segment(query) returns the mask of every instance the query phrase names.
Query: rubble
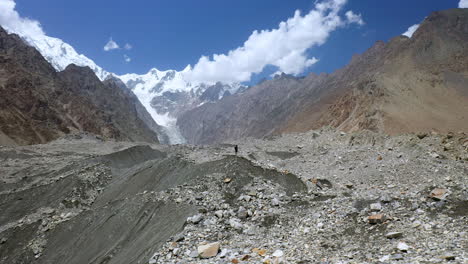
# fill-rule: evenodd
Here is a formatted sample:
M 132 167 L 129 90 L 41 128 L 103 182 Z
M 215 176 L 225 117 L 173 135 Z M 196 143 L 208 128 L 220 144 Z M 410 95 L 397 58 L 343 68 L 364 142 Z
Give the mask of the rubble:
M 460 145 L 453 144 L 445 159 L 433 159 L 428 153 L 443 150 L 442 135 L 428 135 L 421 141 L 413 135 L 390 137 L 384 135 L 351 133 L 343 135 L 332 131 L 319 131 L 320 140 L 313 140 L 310 133 L 278 137 L 271 140 L 248 139 L 241 144 L 244 153 L 232 158 L 232 148 L 221 146 L 164 146 L 166 151 L 177 157 L 171 166 L 183 160 L 187 166 L 199 165 L 203 167 L 186 171 L 189 178 L 165 189 L 157 187 L 145 188 L 125 198 L 139 197 L 132 206 L 150 201 L 156 201 L 174 206 L 188 205 L 192 210 L 181 216 L 182 225 L 159 244 L 150 246 L 143 262 L 168 264 L 257 263 L 432 263 L 451 261 L 461 264 L 468 261 L 466 250 L 468 217 L 466 201 L 468 186 L 466 161 L 456 157 L 465 157 Z M 46 206 L 0 227 L 0 257 L 2 248 L 14 242 L 13 238 L 3 236 L 8 232 L 39 223 L 33 237 L 57 232 L 57 226 L 63 228 L 80 217 L 92 201 L 75 193 L 66 199 L 70 204 L 79 204 L 78 208 L 62 206 Z M 51 242 L 46 239 L 34 239 L 32 244 L 26 243 L 33 257 L 44 258 Z M 293 152 L 300 153 L 286 161 L 266 153 L 268 152 Z M 1 172 L 15 173 L 13 160 L 8 160 L 9 167 L 0 168 Z M 109 171 L 99 166 L 89 168 L 91 173 L 102 171 L 105 177 Z M 106 183 L 96 184 L 88 180 L 86 185 L 105 190 Z M 162 217 L 167 225 L 177 219 Z M 136 214 L 151 214 L 149 207 Z M 350 136 L 354 136 L 353 145 L 348 142 Z M 458 134 L 454 134 L 452 141 L 457 142 Z M 376 162 L 378 154 L 385 158 Z M 148 166 L 153 166 L 153 161 L 147 161 Z M 156 173 L 147 176 L 155 177 Z M 82 206 L 86 200 L 88 205 Z

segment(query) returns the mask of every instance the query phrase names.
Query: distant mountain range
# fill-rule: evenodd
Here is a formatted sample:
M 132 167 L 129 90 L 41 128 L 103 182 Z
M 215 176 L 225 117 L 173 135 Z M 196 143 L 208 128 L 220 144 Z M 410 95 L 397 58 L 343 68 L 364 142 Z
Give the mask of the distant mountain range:
M 57 72 L 34 47 L 28 45 L 16 35 L 7 33 L 4 29 L 0 27 L 0 95 L 0 145 L 21 145 L 45 143 L 71 133 L 87 132 L 101 136 L 105 139 L 156 143 L 161 130 L 135 96 L 127 88 L 123 89 L 116 82 L 109 79 L 103 83 L 96 77 L 95 72 L 88 67 L 80 67 L 70 63 L 63 71 Z
M 24 40 L 39 51 L 50 64 L 58 71 L 63 71 L 68 65 L 73 64 L 79 66 L 88 67 L 93 70 L 98 78 L 103 81 L 111 77 L 121 79 L 127 87 L 132 90 L 156 122 L 163 127 L 168 139 L 172 143 L 182 143 L 186 141 L 180 134 L 176 126 L 177 117 L 184 112 L 207 102 L 215 101 L 237 92 L 239 88 L 243 88 L 243 86 L 237 83 L 224 84 L 218 83 L 212 83 L 190 82 L 184 78 L 184 74 L 191 70 L 190 66 L 180 72 L 173 70 L 161 71 L 157 69 L 151 69 L 147 74 L 126 74 L 120 76 L 109 72 L 97 65 L 94 61 L 79 53 L 70 45 L 57 38 L 50 37 L 32 38 L 23 35 Z
M 369 130 L 392 134 L 427 131 L 468 131 L 468 9 L 453 9 L 434 13 L 427 17 L 411 38 L 398 36 L 385 43 L 380 41 L 363 54 L 354 56 L 347 66 L 331 74 L 313 74 L 300 78 L 283 74 L 249 88 L 236 84 L 188 82 L 184 75 L 191 70 L 190 66 L 181 71 L 152 69 L 146 74 L 127 74 L 119 76 L 106 71 L 59 39 L 48 37 L 41 39 L 22 38 L 33 47 L 26 46 L 18 37 L 2 32 L 0 83 L 8 96 L 0 98 L 2 124 L 0 140 L 26 144 L 46 142 L 70 131 L 87 131 L 115 139 L 155 141 L 156 133 L 162 143 L 180 143 L 209 144 L 247 137 L 262 137 L 292 132 L 302 132 L 324 126 L 332 126 L 344 131 Z
M 282 75 L 250 88 L 245 91 L 210 104 L 206 104 L 184 113 L 177 121 L 182 134 L 190 144 L 208 144 L 249 137 L 261 137 L 293 132 L 302 132 L 326 126 L 332 126 L 345 131 L 369 130 L 394 134 L 413 132 L 427 132 L 468 131 L 468 9 L 453 9 L 444 11 L 435 12 L 428 16 L 411 38 L 400 36 L 393 38 L 387 43 L 380 41 L 363 54 L 354 56 L 347 66 L 331 74 L 310 74 L 304 78 Z

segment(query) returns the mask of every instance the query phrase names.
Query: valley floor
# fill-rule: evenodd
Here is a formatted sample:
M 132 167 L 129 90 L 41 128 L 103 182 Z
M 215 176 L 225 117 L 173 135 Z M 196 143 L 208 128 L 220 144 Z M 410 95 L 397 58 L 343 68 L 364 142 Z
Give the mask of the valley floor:
M 449 263 L 468 263 L 468 257 L 468 165 L 468 136 L 462 133 L 406 135 L 392 137 L 366 132 L 347 134 L 324 129 L 319 131 L 264 139 L 252 139 L 215 146 L 165 145 L 148 145 L 120 142 L 104 142 L 91 135 L 68 136 L 45 145 L 0 148 L 0 263 Z M 234 144 L 239 145 L 240 153 L 234 156 Z

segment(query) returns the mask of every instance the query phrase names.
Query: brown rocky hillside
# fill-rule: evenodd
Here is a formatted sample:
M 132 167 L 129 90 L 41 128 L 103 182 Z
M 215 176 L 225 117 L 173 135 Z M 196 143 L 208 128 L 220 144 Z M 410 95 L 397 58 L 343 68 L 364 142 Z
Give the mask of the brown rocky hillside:
M 178 122 L 183 135 L 192 143 L 212 143 L 247 137 L 258 137 L 291 132 L 302 132 L 325 126 L 332 126 L 344 131 L 369 130 L 391 134 L 433 131 L 439 132 L 456 131 L 468 131 L 468 9 L 453 9 L 431 13 L 411 38 L 400 36 L 393 38 L 388 43 L 378 42 L 363 54 L 354 56 L 349 65 L 331 74 L 311 74 L 303 78 L 296 78 L 284 75 L 262 83 L 249 89 L 243 93 L 227 97 L 218 102 L 204 105 L 183 115 Z
M 102 83 L 89 68 L 70 65 L 63 71 L 57 73 L 54 69 L 41 55 L 38 51 L 27 45 L 16 35 L 10 35 L 0 27 L 0 145 L 21 145 L 43 143 L 53 140 L 63 135 L 75 132 L 88 132 L 96 134 L 108 139 L 150 142 L 158 142 L 157 133 L 146 124 L 140 117 L 139 111 L 143 108 L 139 102 L 111 82 Z

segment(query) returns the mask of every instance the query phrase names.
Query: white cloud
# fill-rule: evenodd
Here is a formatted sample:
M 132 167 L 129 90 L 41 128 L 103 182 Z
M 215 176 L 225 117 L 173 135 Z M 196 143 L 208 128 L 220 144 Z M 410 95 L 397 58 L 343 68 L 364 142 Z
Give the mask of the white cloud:
M 458 7 L 461 8 L 468 8 L 468 0 L 460 0 Z
M 119 49 L 120 48 L 118 44 L 111 38 L 110 38 L 106 45 L 105 45 L 103 49 L 105 50 L 103 51 L 108 51 L 116 49 Z
M 209 82 L 221 81 L 226 82 L 242 82 L 250 80 L 252 74 L 262 72 L 265 66 L 270 65 L 276 66 L 280 72 L 296 75 L 302 73 L 305 69 L 318 61 L 315 57 L 309 58 L 306 51 L 312 47 L 324 44 L 331 33 L 338 28 L 352 23 L 363 24 L 362 17 L 351 12 L 346 12 L 346 20 L 338 15 L 348 0 L 326 0 L 315 4 L 315 8 L 305 15 L 301 15 L 301 11 L 296 11 L 293 17 L 279 24 L 278 28 L 270 30 L 254 31 L 248 39 L 242 46 L 230 51 L 226 54 L 215 54 L 211 57 L 202 56 L 192 70 L 185 75 L 190 81 Z
M 16 3 L 12 0 L 0 0 L 0 25 L 5 28 L 9 32 L 13 32 L 21 36 L 27 36 L 34 39 L 41 38 L 45 36 L 45 34 L 41 27 L 39 22 L 31 19 L 25 18 L 20 17 L 15 9 Z
M 131 44 L 127 43 L 126 43 L 124 47 L 125 50 L 131 50 L 133 47 Z
M 412 36 L 419 27 L 420 25 L 418 24 L 416 24 L 408 28 L 408 30 L 401 35 L 403 35 L 408 37 L 411 38 Z
M 350 10 L 345 13 L 347 19 L 349 23 L 356 23 L 360 25 L 364 25 L 365 24 L 362 18 L 361 14 L 356 14 L 352 11 Z
M 124 54 L 124 61 L 128 63 L 131 62 L 131 58 L 128 56 Z

